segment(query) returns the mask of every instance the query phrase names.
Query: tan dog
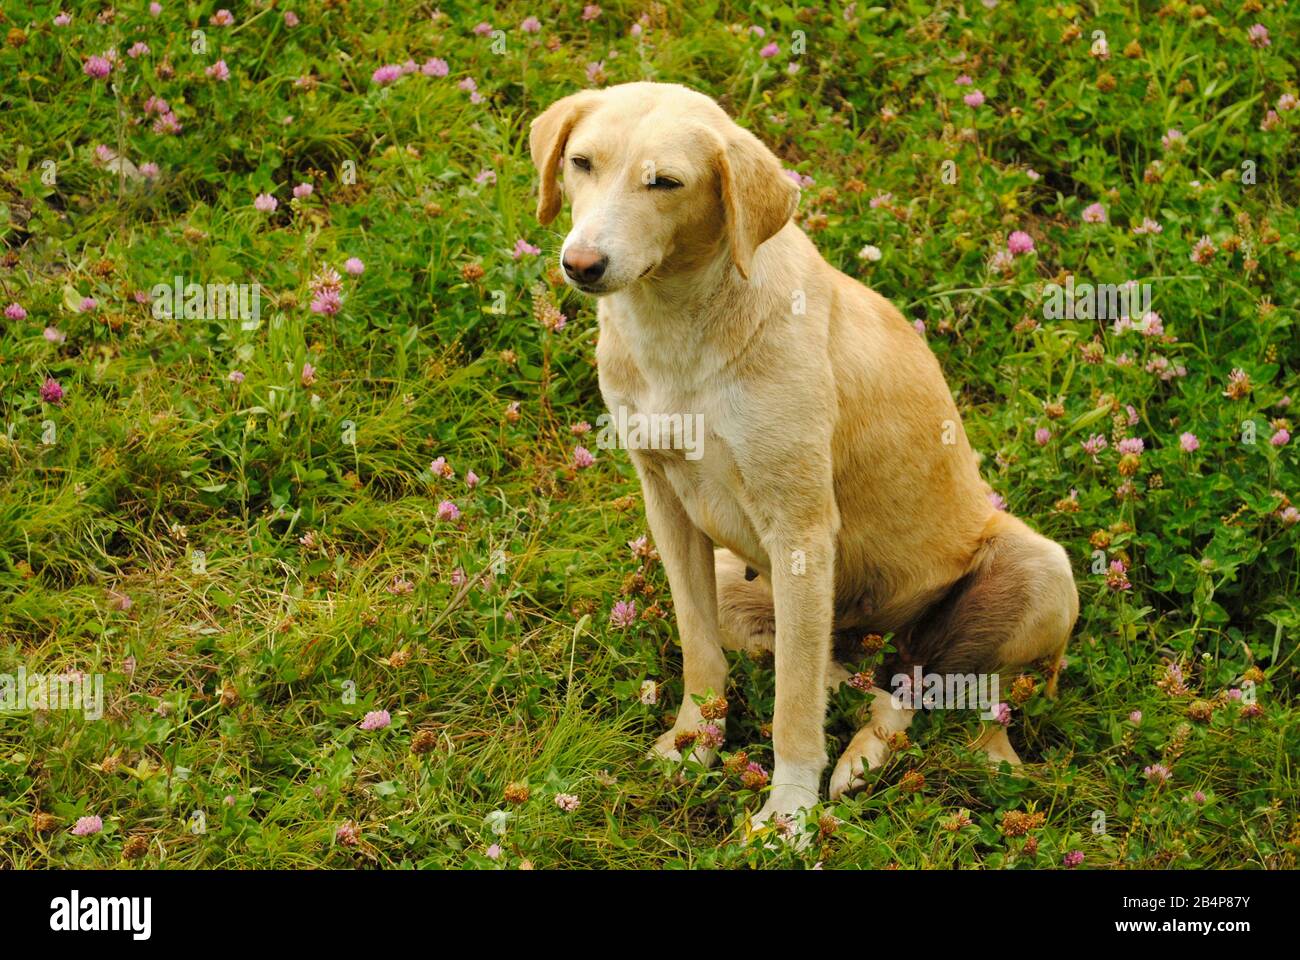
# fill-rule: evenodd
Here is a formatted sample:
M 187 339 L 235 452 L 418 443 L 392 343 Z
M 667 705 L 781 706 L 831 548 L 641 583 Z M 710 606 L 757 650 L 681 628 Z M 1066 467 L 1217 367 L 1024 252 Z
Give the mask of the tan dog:
M 1055 665 L 1065 649 L 1079 606 L 1065 550 L 993 506 L 938 363 L 917 331 L 882 297 L 827 264 L 792 219 L 799 193 L 773 154 L 702 94 L 674 84 L 634 83 L 564 97 L 532 122 L 530 148 L 540 175 L 539 220 L 547 224 L 561 211 L 561 189 L 571 202 L 573 226 L 563 244 L 561 262 L 572 286 L 600 297 L 597 357 L 602 395 L 612 413 L 703 417 L 702 457 L 666 445 L 629 451 L 643 486 L 648 522 L 670 582 L 683 650 L 685 698 L 674 725 L 652 751 L 676 759 L 675 740 L 705 723 L 693 697 L 726 692 L 726 649 L 773 649 L 776 674 L 773 789 L 756 823 L 816 804 L 826 759 L 824 725 L 833 632 L 895 632 L 904 665 L 922 664 L 927 672 L 1002 672 L 1045 660 Z M 832 798 L 861 783 L 861 772 L 884 762 L 889 734 L 906 728 L 913 714 L 877 688 L 868 720 L 839 760 L 829 783 Z M 992 757 L 1018 762 L 1002 726 L 993 724 L 983 744 Z

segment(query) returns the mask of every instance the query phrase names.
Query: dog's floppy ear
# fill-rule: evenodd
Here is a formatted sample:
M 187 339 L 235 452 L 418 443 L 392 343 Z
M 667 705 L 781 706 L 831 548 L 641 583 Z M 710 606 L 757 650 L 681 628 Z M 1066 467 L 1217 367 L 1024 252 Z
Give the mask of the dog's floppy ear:
M 544 225 L 550 223 L 559 212 L 562 204 L 557 178 L 566 143 L 573 126 L 593 106 L 595 91 L 583 91 L 558 100 L 531 122 L 530 131 L 530 154 L 540 176 L 537 218 Z
M 789 221 L 797 206 L 799 189 L 784 172 L 778 159 L 750 132 L 737 126 L 724 137 L 717 156 L 723 207 L 726 219 L 726 232 L 734 265 L 743 277 L 748 278 L 753 255 L 760 245 L 775 234 Z

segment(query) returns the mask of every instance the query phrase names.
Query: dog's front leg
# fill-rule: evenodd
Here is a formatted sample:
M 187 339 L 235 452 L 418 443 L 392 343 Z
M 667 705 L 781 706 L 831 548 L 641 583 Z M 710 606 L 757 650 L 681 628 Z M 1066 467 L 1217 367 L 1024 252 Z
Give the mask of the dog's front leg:
M 826 764 L 824 725 L 827 695 L 825 678 L 829 660 L 833 610 L 835 539 L 834 508 L 823 521 L 785 527 L 769 540 L 776 628 L 776 701 L 773 725 L 775 763 L 769 799 L 751 823 L 750 831 L 759 829 L 777 815 L 788 818 L 818 803 L 821 774 Z M 782 832 L 795 825 L 788 820 L 781 824 Z
M 665 568 L 675 609 L 683 657 L 684 697 L 672 729 L 659 737 L 650 754 L 680 761 L 679 737 L 684 734 L 698 734 L 706 722 L 694 697 L 724 696 L 728 667 L 720 642 L 714 564 L 714 546 L 708 537 L 695 526 L 659 466 L 632 450 L 632 458 L 641 479 L 649 527 Z M 701 743 L 694 746 L 695 759 L 707 764 L 716 757 L 716 747 Z M 726 720 L 706 721 L 722 729 Z

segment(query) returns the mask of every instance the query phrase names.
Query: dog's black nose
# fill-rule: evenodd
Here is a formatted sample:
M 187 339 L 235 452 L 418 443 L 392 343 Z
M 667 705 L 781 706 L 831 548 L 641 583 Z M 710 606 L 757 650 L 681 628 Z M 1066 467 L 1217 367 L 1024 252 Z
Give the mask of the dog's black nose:
M 573 248 L 566 252 L 562 259 L 562 266 L 569 277 L 581 283 L 592 283 L 599 279 L 605 271 L 608 264 L 608 257 L 600 254 L 594 250 L 582 248 Z

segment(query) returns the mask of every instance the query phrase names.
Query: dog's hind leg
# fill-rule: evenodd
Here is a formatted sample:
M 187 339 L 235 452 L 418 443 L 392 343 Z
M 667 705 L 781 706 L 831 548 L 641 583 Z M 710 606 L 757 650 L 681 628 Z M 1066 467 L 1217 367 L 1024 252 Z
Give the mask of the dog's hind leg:
M 992 516 L 971 570 L 914 626 L 907 642 L 909 659 L 944 677 L 957 675 L 1006 678 L 1031 665 L 1049 663 L 1048 695 L 1055 694 L 1055 673 L 1078 615 L 1078 597 L 1068 556 L 1060 545 L 1040 535 L 1013 516 L 1000 511 Z M 1020 763 L 1002 725 L 994 722 L 977 743 L 994 762 Z
M 718 547 L 714 552 L 718 617 L 722 645 L 725 649 L 749 652 L 773 652 L 775 644 L 775 609 L 769 581 L 749 570 L 743 560 L 730 550 Z
M 1045 695 L 1055 699 L 1060 668 L 1078 613 L 1078 597 L 1068 556 L 1060 545 L 1038 534 L 1017 519 L 1001 512 L 994 517 L 996 533 L 990 539 L 991 548 L 985 560 L 985 578 L 1017 578 L 1025 585 L 1023 592 L 1005 592 L 1003 612 L 1013 614 L 1008 620 L 1005 635 L 991 653 L 1004 686 L 1019 671 L 1032 666 L 1040 667 L 1047 676 Z M 1006 761 L 1014 767 L 1022 763 L 1001 723 L 992 722 L 989 734 L 980 738 L 980 745 L 991 763 Z
M 1012 516 L 1000 512 L 991 517 L 986 533 L 968 573 L 961 578 L 903 634 L 900 646 L 907 662 L 944 678 L 945 691 L 953 680 L 962 690 L 996 675 L 999 680 L 1033 664 L 1049 660 L 1049 694 L 1055 691 L 1054 672 L 1067 643 L 1078 612 L 1078 599 L 1068 558 L 1061 546 L 1043 537 Z M 858 733 L 837 765 L 832 781 L 832 795 L 860 784 L 859 768 L 878 766 L 888 753 L 883 743 L 903 719 L 885 714 L 883 726 L 875 711 L 888 694 L 875 698 L 871 722 Z M 1014 766 L 1021 763 L 1001 723 L 990 722 L 975 743 L 995 763 L 1005 760 Z M 946 707 L 973 707 L 965 700 Z M 886 735 L 882 736 L 872 728 L 880 724 Z

